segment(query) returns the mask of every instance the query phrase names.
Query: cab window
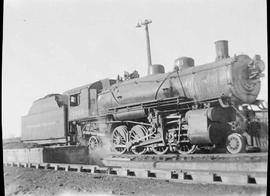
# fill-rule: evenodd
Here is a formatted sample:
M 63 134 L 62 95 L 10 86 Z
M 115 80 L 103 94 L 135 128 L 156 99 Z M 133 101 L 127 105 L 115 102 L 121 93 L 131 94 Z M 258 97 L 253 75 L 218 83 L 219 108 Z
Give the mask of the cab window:
M 73 94 L 75 95 L 70 95 L 70 105 L 71 107 L 78 106 L 80 103 L 80 94 Z

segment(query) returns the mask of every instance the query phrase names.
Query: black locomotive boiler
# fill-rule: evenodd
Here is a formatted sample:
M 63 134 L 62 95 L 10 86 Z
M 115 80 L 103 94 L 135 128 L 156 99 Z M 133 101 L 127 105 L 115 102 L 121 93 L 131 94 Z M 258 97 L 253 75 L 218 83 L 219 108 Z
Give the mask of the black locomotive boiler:
M 130 152 L 138 155 L 148 152 L 153 152 L 157 154 L 163 154 L 169 151 L 183 154 L 194 153 L 198 148 L 211 147 L 226 147 L 228 152 L 233 153 L 244 152 L 248 146 L 253 145 L 249 128 L 253 121 L 251 116 L 252 112 L 246 109 L 245 105 L 258 103 L 257 97 L 260 91 L 260 79 L 263 75 L 264 65 L 258 54 L 252 59 L 246 55 L 236 55 L 229 58 L 228 51 L 228 41 L 222 40 L 215 42 L 217 55 L 216 60 L 211 63 L 195 66 L 192 58 L 182 57 L 175 60 L 175 66 L 173 71 L 165 73 L 163 65 L 152 65 L 152 71 L 150 75 L 140 78 L 136 71 L 132 74 L 126 74 L 124 81 L 119 76 L 117 80 L 105 79 L 67 91 L 62 94 L 51 94 L 34 102 L 28 114 L 22 118 L 22 141 L 27 142 L 33 142 L 41 144 L 50 144 L 87 145 L 93 150 L 104 142 L 104 138 L 109 138 L 112 150 L 120 154 Z

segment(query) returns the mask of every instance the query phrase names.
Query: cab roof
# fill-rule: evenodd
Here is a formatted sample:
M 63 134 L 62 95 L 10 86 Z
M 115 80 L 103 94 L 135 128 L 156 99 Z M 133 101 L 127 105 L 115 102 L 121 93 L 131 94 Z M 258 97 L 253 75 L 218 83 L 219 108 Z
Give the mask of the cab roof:
M 68 95 L 79 93 L 80 93 L 81 89 L 90 88 L 96 89 L 99 90 L 104 89 L 104 87 L 107 88 L 109 88 L 105 86 L 105 81 L 110 82 L 116 81 L 117 80 L 106 78 L 105 79 L 97 81 L 93 83 L 91 83 L 84 85 L 68 90 L 64 92 L 63 93 L 63 94 Z

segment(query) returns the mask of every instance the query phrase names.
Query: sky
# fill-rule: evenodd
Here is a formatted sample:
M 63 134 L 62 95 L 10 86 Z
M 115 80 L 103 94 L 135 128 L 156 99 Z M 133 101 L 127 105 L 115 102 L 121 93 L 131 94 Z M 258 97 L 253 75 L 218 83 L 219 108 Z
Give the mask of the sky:
M 131 0 L 5 0 L 4 5 L 2 69 L 2 134 L 4 138 L 21 136 L 21 116 L 26 115 L 34 100 L 51 93 L 61 93 L 72 88 L 106 78 L 116 79 L 118 74 L 123 75 L 124 71 L 130 72 L 137 70 L 142 77 L 147 74 L 147 59 L 145 33 L 143 28 L 135 28 L 138 21 L 151 18 L 152 22 L 149 27 L 152 58 L 152 64 L 163 64 L 166 72 L 172 71 L 174 59 L 185 55 L 194 58 L 196 66 L 214 61 L 216 56 L 214 42 L 218 40 L 229 40 L 229 56 L 243 53 L 249 55 L 252 59 L 255 54 L 260 54 L 267 67 L 267 29 L 266 0 Z M 267 83 L 268 77 L 266 68 L 266 75 L 262 81 L 262 89 L 258 98 L 268 100 L 268 88 Z

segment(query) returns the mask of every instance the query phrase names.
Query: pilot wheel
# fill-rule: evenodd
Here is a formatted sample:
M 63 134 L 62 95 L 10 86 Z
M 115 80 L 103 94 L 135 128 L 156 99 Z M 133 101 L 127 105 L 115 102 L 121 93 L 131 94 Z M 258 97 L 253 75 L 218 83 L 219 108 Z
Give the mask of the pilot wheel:
M 234 154 L 245 152 L 246 148 L 246 141 L 244 137 L 240 134 L 236 133 L 234 133 L 230 134 L 227 138 L 226 144 L 226 148 L 229 153 Z

